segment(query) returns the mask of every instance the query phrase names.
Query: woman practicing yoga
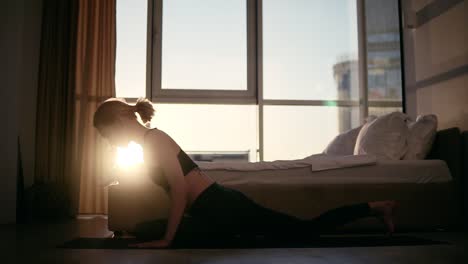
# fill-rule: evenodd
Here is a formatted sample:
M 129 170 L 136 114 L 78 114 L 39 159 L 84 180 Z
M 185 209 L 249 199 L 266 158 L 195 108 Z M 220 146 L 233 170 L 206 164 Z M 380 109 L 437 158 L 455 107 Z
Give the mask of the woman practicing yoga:
M 132 140 L 143 147 L 145 161 L 144 166 L 152 180 L 166 188 L 171 199 L 171 207 L 164 236 L 162 239 L 131 245 L 137 247 L 151 247 L 160 248 L 169 247 L 179 235 L 178 228 L 184 213 L 188 215 L 199 223 L 206 223 L 206 226 L 216 226 L 220 234 L 227 235 L 258 234 L 276 235 L 280 236 L 295 235 L 313 236 L 360 218 L 373 216 L 383 220 L 390 234 L 394 232 L 393 217 L 394 201 L 379 201 L 347 205 L 330 210 L 313 219 L 305 220 L 261 206 L 239 191 L 222 186 L 206 175 L 199 168 L 171 137 L 163 131 L 156 128 L 148 129 L 139 122 L 135 113 L 138 113 L 144 123 L 150 121 L 155 111 L 151 103 L 146 99 L 139 99 L 134 106 L 117 99 L 109 99 L 100 105 L 94 115 L 94 125 L 102 136 L 115 146 L 125 146 Z

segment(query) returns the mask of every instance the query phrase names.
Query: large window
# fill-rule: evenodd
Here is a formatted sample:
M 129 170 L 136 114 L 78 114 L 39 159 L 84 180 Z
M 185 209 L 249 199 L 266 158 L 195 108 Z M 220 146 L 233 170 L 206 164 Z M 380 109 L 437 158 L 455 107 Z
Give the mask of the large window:
M 117 69 L 116 76 L 117 96 L 131 98 L 144 96 L 152 99 L 157 110 L 153 125 L 169 133 L 189 153 L 229 153 L 234 156 L 245 157 L 250 161 L 285 159 L 297 159 L 320 152 L 336 134 L 360 125 L 367 114 L 380 114 L 402 110 L 402 79 L 398 0 L 231 0 L 227 1 L 211 0 L 196 1 L 186 0 L 117 0 Z

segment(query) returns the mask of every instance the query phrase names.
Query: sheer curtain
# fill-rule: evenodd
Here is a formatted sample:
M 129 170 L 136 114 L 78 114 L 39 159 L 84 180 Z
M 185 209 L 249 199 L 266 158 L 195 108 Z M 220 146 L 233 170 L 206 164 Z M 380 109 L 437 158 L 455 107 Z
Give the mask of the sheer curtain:
M 115 59 L 116 37 L 116 0 L 79 0 L 79 12 L 77 28 L 76 73 L 76 94 L 74 122 L 74 158 L 73 162 L 76 175 L 80 177 L 79 208 L 79 214 L 107 214 L 107 192 L 102 183 L 104 175 L 109 172 L 110 158 L 107 154 L 108 147 L 92 124 L 93 115 L 99 103 L 108 98 L 115 96 Z

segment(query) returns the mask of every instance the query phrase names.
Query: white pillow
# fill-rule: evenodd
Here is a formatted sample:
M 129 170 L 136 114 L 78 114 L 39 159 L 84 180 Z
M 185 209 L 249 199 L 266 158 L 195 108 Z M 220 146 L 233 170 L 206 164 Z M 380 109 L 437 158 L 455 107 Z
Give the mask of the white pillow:
M 360 131 L 356 141 L 354 152 L 355 155 L 364 154 L 371 154 L 377 156 L 377 158 L 384 159 L 399 160 L 404 156 L 407 150 L 407 139 L 409 132 L 406 122 L 408 116 L 400 112 L 392 112 L 394 113 L 387 114 L 377 118 L 370 122 L 366 123 Z
M 331 155 L 336 156 L 340 156 L 353 155 L 356 140 L 361 129 L 363 126 L 362 124 L 361 126 L 348 130 L 336 136 L 328 145 L 323 152 L 323 154 Z M 376 116 L 370 116 L 364 121 L 369 122 L 377 118 Z
M 432 146 L 433 141 L 434 141 L 437 129 L 437 115 L 419 115 L 415 122 L 410 122 L 408 125 L 409 129 L 408 144 L 408 150 L 403 159 L 407 160 L 411 160 L 424 159 L 429 152 Z
M 330 142 L 323 152 L 324 154 L 338 156 L 353 155 L 355 143 L 357 138 L 360 131 L 363 126 L 361 126 L 354 128 L 339 134 Z

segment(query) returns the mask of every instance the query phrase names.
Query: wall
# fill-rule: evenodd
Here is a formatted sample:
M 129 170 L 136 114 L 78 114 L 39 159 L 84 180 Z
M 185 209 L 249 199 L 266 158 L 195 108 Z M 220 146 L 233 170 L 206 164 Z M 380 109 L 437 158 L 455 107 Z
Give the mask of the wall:
M 26 186 L 32 185 L 34 175 L 34 165 L 35 123 L 37 84 L 42 6 L 42 0 L 18 0 L 16 1 L 1 1 L 0 6 L 0 57 L 5 58 L 0 65 L 0 77 L 3 82 L 0 92 L 0 98 L 4 99 L 0 106 L 0 110 L 5 120 L 5 124 L 0 131 L 0 157 L 1 161 L 0 188 L 0 223 L 10 223 L 15 221 L 16 211 L 17 146 L 18 137 L 20 137 L 25 182 Z
M 21 50 L 23 54 L 21 72 L 21 83 L 19 92 L 19 96 L 21 103 L 19 110 L 20 123 L 19 126 L 19 132 L 21 143 L 21 150 L 25 183 L 26 187 L 32 185 L 34 177 L 35 145 L 36 109 L 38 73 L 40 49 L 41 26 L 42 18 L 42 0 L 25 0 L 25 6 L 28 6 L 24 10 L 25 27 L 23 29 L 23 38 Z
M 412 28 L 406 27 L 404 33 L 406 59 L 405 64 L 405 70 L 407 82 L 406 96 L 408 113 L 413 116 L 421 114 L 434 113 L 438 115 L 439 121 L 439 129 L 458 127 L 464 130 L 468 130 L 468 10 L 468 0 L 462 1 L 449 1 L 454 3 L 452 6 L 424 23 Z M 406 23 L 418 13 L 426 12 L 429 4 L 436 9 L 445 0 L 412 0 L 406 2 L 405 10 Z

